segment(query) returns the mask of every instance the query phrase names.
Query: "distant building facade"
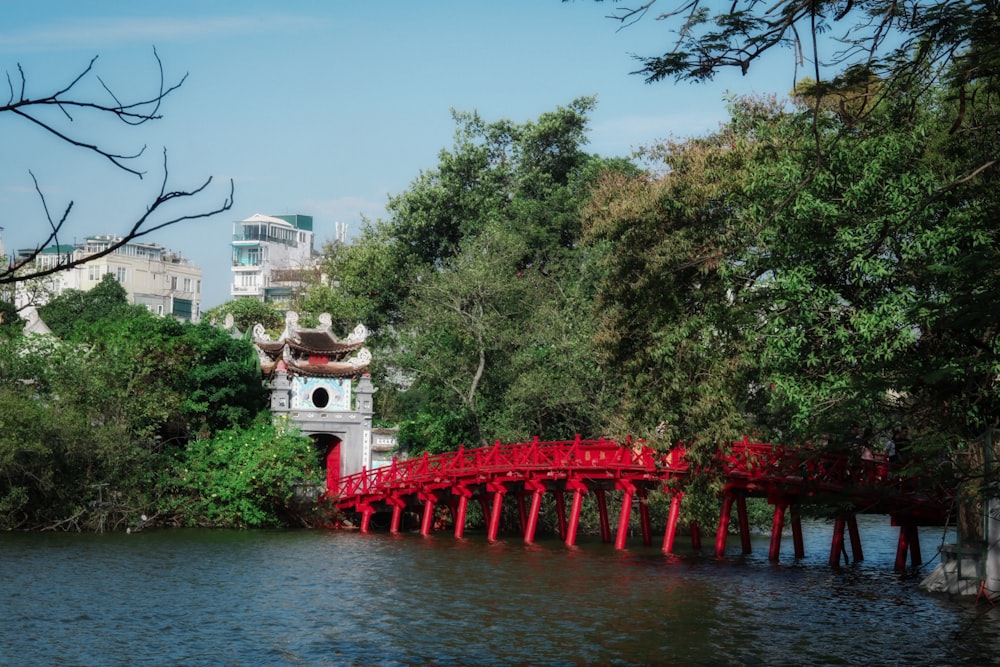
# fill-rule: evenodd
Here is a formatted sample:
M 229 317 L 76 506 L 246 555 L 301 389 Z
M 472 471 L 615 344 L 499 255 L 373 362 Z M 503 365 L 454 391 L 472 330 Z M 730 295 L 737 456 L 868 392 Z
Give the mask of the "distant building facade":
M 234 223 L 232 242 L 232 275 L 231 296 L 253 298 L 265 302 L 289 300 L 294 290 L 308 283 L 318 275 L 318 257 L 314 249 L 313 217 L 304 215 L 289 215 L 269 216 L 256 214 L 249 218 Z
M 113 275 L 126 291 L 130 303 L 144 306 L 153 313 L 163 316 L 171 315 L 183 320 L 196 321 L 200 318 L 202 270 L 180 255 L 156 244 L 132 241 L 101 257 L 35 280 L 19 283 L 15 295 L 15 305 L 20 308 L 30 305 L 41 306 L 50 299 L 68 289 L 88 291 L 98 284 L 107 273 Z M 30 263 L 33 268 L 44 269 L 85 258 L 105 250 L 120 241 L 121 237 L 110 235 L 89 236 L 80 244 L 52 246 L 42 250 Z M 27 263 L 35 249 L 20 249 L 14 263 Z

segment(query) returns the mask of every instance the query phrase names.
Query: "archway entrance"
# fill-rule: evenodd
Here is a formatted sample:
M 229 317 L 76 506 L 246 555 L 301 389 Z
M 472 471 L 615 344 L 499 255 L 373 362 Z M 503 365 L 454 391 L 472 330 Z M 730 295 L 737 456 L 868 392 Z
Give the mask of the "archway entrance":
M 331 495 L 336 493 L 341 473 L 341 439 L 335 436 L 327 434 L 317 434 L 313 436 L 321 465 L 326 473 L 326 492 Z

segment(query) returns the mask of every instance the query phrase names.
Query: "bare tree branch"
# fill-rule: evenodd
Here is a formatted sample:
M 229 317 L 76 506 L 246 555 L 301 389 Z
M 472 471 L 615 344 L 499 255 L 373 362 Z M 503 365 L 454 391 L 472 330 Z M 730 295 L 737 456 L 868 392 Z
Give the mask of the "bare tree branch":
M 39 246 L 16 266 L 12 266 L 0 271 L 0 285 L 20 282 L 55 274 L 108 255 L 132 241 L 169 226 L 182 222 L 210 217 L 232 209 L 234 197 L 234 183 L 230 179 L 230 192 L 221 204 L 212 210 L 174 216 L 154 222 L 156 214 L 174 200 L 192 198 L 206 190 L 212 181 L 212 177 L 207 178 L 200 186 L 190 190 L 167 191 L 168 176 L 167 156 L 164 148 L 163 178 L 159 193 L 141 216 L 132 223 L 128 232 L 112 244 L 98 252 L 80 258 L 57 262 L 54 266 L 35 270 L 29 269 L 21 272 L 20 267 L 30 266 L 44 248 L 52 244 L 58 245 L 58 234 L 66 221 L 72 206 L 71 202 L 58 222 L 53 221 L 46 205 L 45 209 L 51 231 L 45 243 Z M 44 205 L 44 197 L 39 190 Z
M 136 126 L 162 118 L 161 107 L 165 98 L 183 85 L 187 78 L 187 73 L 173 84 L 167 84 L 162 61 L 154 47 L 153 52 L 157 67 L 158 85 L 155 94 L 131 100 L 122 99 L 95 71 L 96 56 L 66 84 L 51 93 L 37 96 L 28 94 L 28 78 L 22 66 L 17 64 L 19 86 L 7 71 L 9 97 L 5 104 L 0 105 L 0 114 L 8 112 L 40 128 L 61 142 L 97 155 L 109 161 L 119 170 L 143 178 L 145 172 L 132 162 L 144 154 L 146 145 L 132 153 L 114 151 L 101 142 L 87 140 L 76 119 L 112 117 L 126 125 Z M 0 267 L 0 285 L 9 285 L 58 273 L 109 254 L 133 240 L 181 222 L 210 217 L 231 209 L 233 203 L 234 185 L 231 179 L 228 194 L 221 203 L 206 211 L 166 215 L 166 210 L 175 200 L 190 199 L 204 193 L 212 182 L 211 176 L 194 189 L 172 191 L 168 189 L 167 150 L 163 150 L 163 175 L 159 192 L 147 206 L 145 212 L 135 219 L 118 241 L 97 253 L 77 259 L 59 257 L 53 266 L 40 268 L 35 261 L 46 248 L 59 245 L 59 237 L 67 223 L 74 204 L 71 200 L 58 220 L 54 219 L 42 190 L 34 173 L 29 170 L 49 230 L 43 242 L 36 244 L 33 251 L 20 259 L 17 266 Z M 77 93 L 81 84 L 92 75 L 109 98 L 100 99 Z M 54 110 L 60 115 L 53 118 L 49 110 Z

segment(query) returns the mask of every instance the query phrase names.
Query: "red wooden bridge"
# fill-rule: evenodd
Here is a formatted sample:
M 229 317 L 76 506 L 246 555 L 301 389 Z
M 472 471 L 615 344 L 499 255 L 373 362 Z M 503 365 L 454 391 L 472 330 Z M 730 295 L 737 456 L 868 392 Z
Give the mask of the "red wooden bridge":
M 673 551 L 685 481 L 695 475 L 718 474 L 723 484 L 721 512 L 716 534 L 715 555 L 724 557 L 732 510 L 735 504 L 743 553 L 750 553 L 750 535 L 746 499 L 763 496 L 774 508 L 769 559 L 778 560 L 785 515 L 789 512 L 796 559 L 804 556 L 799 510 L 804 503 L 826 503 L 848 508 L 836 515 L 829 562 L 836 566 L 846 554 L 845 530 L 849 533 L 854 560 L 864 559 L 856 521 L 857 513 L 888 514 L 900 529 L 895 568 L 904 570 L 908 553 L 913 566 L 921 564 L 917 525 L 942 525 L 952 507 L 948 495 L 922 489 L 916 479 L 893 476 L 884 458 L 852 462 L 846 455 L 805 448 L 787 449 L 779 445 L 739 441 L 722 448 L 708 465 L 694 466 L 681 445 L 667 452 L 658 452 L 637 441 L 583 440 L 578 437 L 571 441 L 502 444 L 410 459 L 340 479 L 327 495 L 342 513 L 360 515 L 360 531 L 368 532 L 375 512 L 391 512 L 390 532 L 399 532 L 404 511 L 414 511 L 420 515 L 420 532 L 425 535 L 434 530 L 436 507 L 448 508 L 455 537 L 463 537 L 469 500 L 481 503 L 489 540 L 497 540 L 505 497 L 515 496 L 524 541 L 534 542 L 544 493 L 553 493 L 560 537 L 569 546 L 575 545 L 584 494 L 595 494 L 603 542 L 612 542 L 607 497 L 609 492 L 620 492 L 621 499 L 614 542 L 617 549 L 625 549 L 634 504 L 637 499 L 643 544 L 652 545 L 652 531 L 646 499 L 649 490 L 665 490 L 672 498 L 661 549 L 667 554 Z M 693 547 L 701 548 L 698 525 L 690 525 Z M 565 494 L 571 494 L 568 515 Z

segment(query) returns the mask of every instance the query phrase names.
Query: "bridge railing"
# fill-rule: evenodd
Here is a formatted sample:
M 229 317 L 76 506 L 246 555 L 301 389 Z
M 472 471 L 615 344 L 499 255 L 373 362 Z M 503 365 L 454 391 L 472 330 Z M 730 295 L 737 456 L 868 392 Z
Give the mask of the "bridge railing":
M 667 453 L 656 452 L 640 441 L 621 442 L 604 438 L 588 440 L 577 438 L 573 440 L 543 442 L 536 439 L 529 443 L 501 444 L 498 440 L 492 446 L 468 449 L 461 447 L 455 452 L 432 455 L 426 453 L 419 457 L 401 461 L 396 459 L 389 465 L 343 477 L 338 484 L 338 496 L 343 497 L 371 494 L 404 486 L 432 481 L 452 483 L 458 480 L 509 472 L 513 474 L 528 473 L 535 471 L 585 472 L 589 470 L 651 472 L 666 469 L 683 472 L 688 465 L 682 449 L 677 448 Z
M 604 438 L 584 440 L 578 437 L 571 440 L 504 444 L 497 441 L 491 446 L 474 448 L 459 447 L 457 451 L 440 454 L 426 454 L 409 460 L 394 460 L 390 465 L 344 477 L 338 483 L 337 496 L 341 498 L 378 494 L 429 483 L 444 486 L 457 483 L 493 480 L 498 473 L 514 477 L 543 473 L 559 476 L 597 474 L 685 474 L 691 466 L 683 446 L 674 447 L 668 452 L 655 451 L 641 441 L 628 439 L 622 442 Z M 714 463 L 732 478 L 759 481 L 782 479 L 841 485 L 877 484 L 889 479 L 885 457 L 878 454 L 873 462 L 860 464 L 844 454 L 808 447 L 787 448 L 777 444 L 753 442 L 746 438 L 721 447 Z

